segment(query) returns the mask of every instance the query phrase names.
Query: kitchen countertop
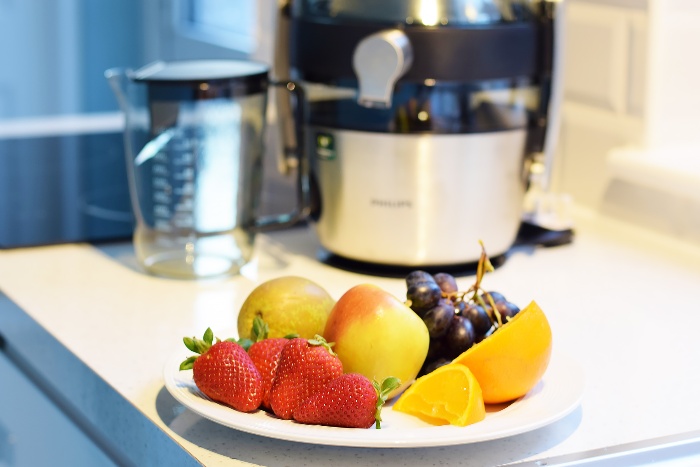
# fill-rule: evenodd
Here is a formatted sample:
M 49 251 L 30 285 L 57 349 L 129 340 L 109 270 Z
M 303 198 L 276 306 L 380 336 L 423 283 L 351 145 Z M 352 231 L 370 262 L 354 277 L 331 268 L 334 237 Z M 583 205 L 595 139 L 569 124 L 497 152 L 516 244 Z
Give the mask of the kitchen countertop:
M 534 298 L 548 316 L 553 332 L 554 354 L 566 354 L 582 367 L 586 383 L 581 405 L 559 421 L 533 431 L 503 439 L 449 447 L 393 449 L 333 447 L 274 440 L 226 428 L 197 415 L 177 403 L 164 388 L 163 365 L 182 345 L 182 336 L 200 336 L 208 326 L 219 336 L 235 335 L 237 309 L 258 282 L 281 275 L 303 275 L 321 284 L 336 298 L 358 282 L 373 282 L 401 298 L 406 292 L 401 278 L 368 276 L 335 268 L 318 261 L 318 240 L 310 229 L 298 228 L 259 236 L 256 261 L 245 268 L 241 276 L 221 280 L 183 281 L 152 277 L 139 272 L 130 243 L 102 245 L 71 244 L 0 251 L 0 320 L 0 345 L 42 388 L 119 463 L 138 465 L 329 465 L 337 466 L 384 463 L 410 465 L 489 465 L 545 459 L 548 465 L 570 461 L 611 462 L 636 455 L 634 466 L 653 460 L 683 465 L 700 451 L 700 377 L 694 357 L 700 355 L 700 314 L 695 309 L 700 293 L 700 248 L 586 211 L 576 210 L 576 237 L 572 245 L 549 248 L 515 248 L 503 265 L 484 279 L 486 288 L 503 292 L 522 307 Z M 471 286 L 473 276 L 458 277 L 460 289 Z

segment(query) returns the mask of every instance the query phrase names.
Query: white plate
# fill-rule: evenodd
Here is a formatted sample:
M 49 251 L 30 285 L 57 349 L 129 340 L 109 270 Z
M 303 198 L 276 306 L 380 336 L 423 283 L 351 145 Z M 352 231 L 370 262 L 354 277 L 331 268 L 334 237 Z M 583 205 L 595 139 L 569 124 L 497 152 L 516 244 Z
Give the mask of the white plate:
M 187 356 L 187 350 L 175 354 L 165 366 L 164 373 L 165 386 L 175 399 L 194 412 L 217 423 L 242 431 L 262 436 L 292 441 L 326 445 L 360 447 L 382 447 L 405 448 L 467 444 L 506 437 L 534 430 L 558 420 L 572 412 L 579 404 L 583 395 L 584 379 L 580 367 L 569 358 L 561 355 L 553 357 L 543 378 L 527 395 L 507 405 L 488 407 L 486 417 L 483 421 L 465 427 L 429 425 L 415 417 L 393 411 L 390 402 L 382 411 L 382 429 L 353 429 L 306 425 L 279 419 L 261 410 L 251 414 L 239 412 L 210 400 L 198 390 L 192 379 L 192 371 L 179 371 L 179 365 Z

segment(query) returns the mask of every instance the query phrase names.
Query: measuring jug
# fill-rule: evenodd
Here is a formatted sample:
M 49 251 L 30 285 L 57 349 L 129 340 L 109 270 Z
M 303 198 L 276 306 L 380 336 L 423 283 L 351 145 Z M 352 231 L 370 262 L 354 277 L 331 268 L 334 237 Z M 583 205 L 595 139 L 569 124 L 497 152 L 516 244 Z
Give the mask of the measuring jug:
M 125 114 L 125 143 L 130 192 L 136 223 L 133 239 L 137 259 L 147 272 L 160 276 L 192 279 L 234 274 L 253 257 L 255 233 L 266 228 L 289 226 L 308 214 L 308 169 L 303 157 L 299 155 L 296 211 L 273 217 L 258 217 L 257 211 L 262 193 L 264 139 L 268 88 L 270 84 L 268 67 L 259 63 L 231 60 L 196 60 L 153 63 L 138 70 L 110 69 L 105 74 Z M 294 94 L 302 91 L 292 83 L 282 83 Z M 303 128 L 299 119 L 295 128 Z

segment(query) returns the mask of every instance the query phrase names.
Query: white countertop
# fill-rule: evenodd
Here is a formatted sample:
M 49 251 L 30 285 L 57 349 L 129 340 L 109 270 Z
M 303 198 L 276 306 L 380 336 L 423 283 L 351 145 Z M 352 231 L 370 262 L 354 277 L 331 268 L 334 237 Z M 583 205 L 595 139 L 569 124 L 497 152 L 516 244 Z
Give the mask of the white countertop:
M 463 464 L 488 465 L 561 456 L 665 437 L 700 431 L 700 373 L 696 369 L 700 348 L 697 332 L 700 327 L 700 247 L 683 243 L 583 211 L 577 211 L 574 244 L 546 249 L 521 248 L 512 252 L 504 265 L 484 278 L 486 288 L 501 291 L 522 307 L 534 298 L 549 318 L 553 331 L 554 353 L 561 352 L 576 359 L 585 372 L 586 385 L 582 405 L 571 414 L 544 428 L 501 440 L 442 448 L 400 449 L 373 449 L 315 446 L 254 436 L 218 425 L 182 408 L 163 388 L 163 363 L 181 346 L 182 336 L 200 336 L 209 325 L 220 336 L 235 335 L 237 309 L 257 282 L 281 275 L 303 275 L 319 283 L 337 298 L 349 288 L 361 282 L 373 282 L 399 297 L 406 296 L 403 279 L 367 276 L 332 268 L 317 261 L 317 241 L 312 231 L 301 228 L 259 236 L 257 260 L 240 276 L 228 279 L 194 282 L 154 278 L 139 272 L 130 244 L 98 246 L 74 244 L 0 251 L 0 289 L 22 310 L 5 315 L 2 333 L 9 346 L 35 366 L 89 422 L 100 428 L 128 460 L 144 464 L 156 458 L 163 462 L 186 454 L 206 465 L 304 465 L 309 464 L 342 466 L 383 462 L 408 465 Z M 42 360 L 23 347 L 18 332 L 37 325 L 77 358 L 70 365 L 57 357 L 51 363 L 57 370 L 44 370 Z M 83 373 L 99 376 L 107 385 L 78 389 L 76 362 L 84 364 Z M 133 409 L 127 417 L 114 412 L 124 400 Z M 459 285 L 466 289 L 474 281 L 472 276 L 458 277 Z M 150 433 L 158 443 L 143 439 Z M 114 392 L 104 400 L 101 391 Z

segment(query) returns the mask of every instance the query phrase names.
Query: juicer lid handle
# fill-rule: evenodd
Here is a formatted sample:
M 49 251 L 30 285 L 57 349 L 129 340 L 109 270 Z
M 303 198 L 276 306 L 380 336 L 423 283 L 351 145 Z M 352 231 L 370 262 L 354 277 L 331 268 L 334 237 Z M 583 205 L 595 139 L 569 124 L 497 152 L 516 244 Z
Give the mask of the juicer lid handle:
M 395 82 L 408 71 L 413 61 L 413 50 L 408 37 L 403 31 L 396 29 L 390 29 L 371 34 L 360 41 L 354 50 L 353 59 L 353 68 L 357 76 L 359 85 L 358 102 L 362 106 L 374 108 L 390 108 L 392 104 L 392 96 Z

